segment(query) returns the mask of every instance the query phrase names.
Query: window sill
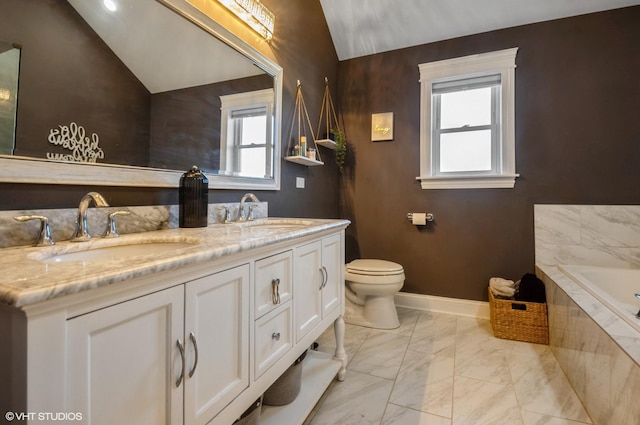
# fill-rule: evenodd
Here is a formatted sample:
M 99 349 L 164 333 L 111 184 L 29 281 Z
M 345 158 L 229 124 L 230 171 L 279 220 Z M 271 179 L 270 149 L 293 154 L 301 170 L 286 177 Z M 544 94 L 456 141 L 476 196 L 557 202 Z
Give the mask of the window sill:
M 461 175 L 455 176 L 421 176 L 415 178 L 420 181 L 422 189 L 467 189 L 490 188 L 513 188 L 515 184 L 515 179 L 520 175 L 516 174 L 505 174 L 501 175 L 494 175 L 480 176 L 476 175 L 470 176 Z

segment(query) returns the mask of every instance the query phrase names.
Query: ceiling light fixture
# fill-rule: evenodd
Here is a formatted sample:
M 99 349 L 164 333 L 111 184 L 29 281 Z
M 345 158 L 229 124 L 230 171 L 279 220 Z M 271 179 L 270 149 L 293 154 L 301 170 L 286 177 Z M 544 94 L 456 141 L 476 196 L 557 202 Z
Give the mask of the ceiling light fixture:
M 103 3 L 108 10 L 112 12 L 115 12 L 117 8 L 117 4 L 112 0 L 104 0 Z
M 267 40 L 273 38 L 275 15 L 258 0 L 217 0 L 223 5 L 249 26 Z

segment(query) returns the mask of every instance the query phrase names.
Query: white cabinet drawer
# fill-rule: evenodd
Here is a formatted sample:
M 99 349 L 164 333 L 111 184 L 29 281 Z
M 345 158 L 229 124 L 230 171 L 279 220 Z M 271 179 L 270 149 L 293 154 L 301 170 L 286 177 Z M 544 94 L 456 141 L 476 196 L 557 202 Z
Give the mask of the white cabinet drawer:
M 278 360 L 292 347 L 293 339 L 292 310 L 291 301 L 274 310 L 257 321 L 255 325 L 255 379 L 257 379 L 271 366 Z
M 255 319 L 262 317 L 265 314 L 279 306 L 284 304 L 290 300 L 292 296 L 292 251 L 286 251 L 266 258 L 255 261 L 254 285 Z

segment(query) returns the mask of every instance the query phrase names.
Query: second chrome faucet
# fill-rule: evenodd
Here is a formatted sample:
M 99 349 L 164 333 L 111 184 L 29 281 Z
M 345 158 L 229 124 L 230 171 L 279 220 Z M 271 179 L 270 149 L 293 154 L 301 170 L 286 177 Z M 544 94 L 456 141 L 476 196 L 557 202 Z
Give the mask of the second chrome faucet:
M 248 199 L 255 203 L 260 202 L 258 198 L 252 193 L 246 193 L 241 199 L 239 208 L 238 217 L 238 222 L 247 221 L 253 221 L 253 209 L 254 205 L 250 205 L 248 211 L 245 216 L 244 208 L 245 204 Z
M 77 215 L 76 228 L 75 233 L 71 240 L 74 242 L 81 242 L 90 240 L 91 237 L 88 231 L 87 218 L 87 211 L 92 201 L 95 203 L 96 207 L 108 207 L 109 205 L 103 196 L 97 192 L 90 192 L 84 195 L 79 204 Z

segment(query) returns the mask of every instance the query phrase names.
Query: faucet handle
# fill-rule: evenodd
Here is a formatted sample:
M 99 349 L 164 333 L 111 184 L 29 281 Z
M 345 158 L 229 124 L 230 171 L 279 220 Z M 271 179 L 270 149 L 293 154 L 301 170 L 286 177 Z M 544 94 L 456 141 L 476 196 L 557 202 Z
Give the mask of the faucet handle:
M 49 223 L 47 217 L 38 215 L 27 215 L 23 216 L 18 216 L 14 217 L 15 220 L 23 222 L 33 220 L 40 220 L 41 225 L 39 234 L 34 241 L 33 246 L 45 246 L 54 245 L 55 242 L 51 235 Z
M 254 219 L 253 211 L 256 206 L 257 208 L 257 204 L 252 203 L 248 205 L 248 210 L 246 214 L 246 216 L 244 212 L 244 205 L 241 204 L 238 211 L 238 217 L 237 221 L 240 222 L 249 221 L 253 221 Z
M 257 204 L 250 204 L 248 207 L 248 211 L 246 220 L 249 221 L 253 221 L 254 219 L 254 208 L 257 207 Z
M 108 221 L 106 230 L 104 234 L 104 238 L 115 238 L 119 237 L 119 233 L 117 229 L 116 222 L 116 217 L 120 215 L 128 215 L 131 213 L 128 211 L 119 210 L 121 211 L 116 211 L 108 214 Z
M 224 215 L 223 222 L 224 224 L 228 224 L 232 222 L 231 217 L 231 215 L 229 207 L 221 206 L 223 207 L 218 207 L 218 210 L 224 211 Z

